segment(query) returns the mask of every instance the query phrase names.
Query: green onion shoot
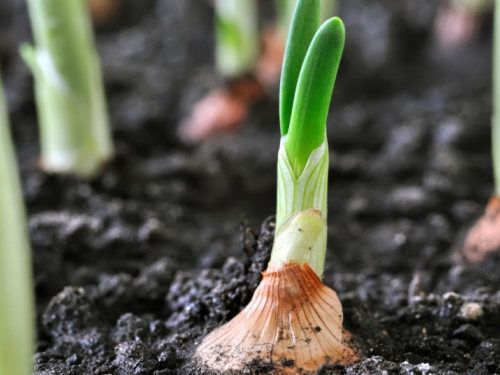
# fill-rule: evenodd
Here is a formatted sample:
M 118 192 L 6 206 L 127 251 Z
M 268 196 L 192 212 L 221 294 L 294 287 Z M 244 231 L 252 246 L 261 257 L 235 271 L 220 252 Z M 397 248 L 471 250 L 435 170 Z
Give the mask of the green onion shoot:
M 320 0 L 298 0 L 291 24 L 281 78 L 280 101 L 281 143 L 278 156 L 278 195 L 275 239 L 270 262 L 250 303 L 230 322 L 210 333 L 198 347 L 194 357 L 200 369 L 217 372 L 243 372 L 253 363 L 269 364 L 277 373 L 302 374 L 315 374 L 324 363 L 345 364 L 355 362 L 358 357 L 348 339 L 349 334 L 342 328 L 343 313 L 341 304 L 335 292 L 321 282 L 326 252 L 326 231 L 328 164 L 328 146 L 326 136 L 326 121 L 333 89 L 344 46 L 345 33 L 342 21 L 338 18 L 332 18 L 321 24 Z
M 35 92 L 41 140 L 41 165 L 48 172 L 74 175 L 85 178 L 93 178 L 114 155 L 99 60 L 96 51 L 88 8 L 86 0 L 27 0 L 28 8 L 36 46 L 26 44 L 21 47 L 21 55 L 33 73 L 35 82 Z
M 22 193 L 13 146 L 12 146 L 5 102 L 0 81 L 0 183 L 2 194 L 0 194 L 0 337 L 0 374 L 25 375 L 30 375 L 33 371 L 32 357 L 34 353 L 35 327 L 35 314 L 29 241 L 22 198 Z
M 278 184 L 276 226 L 279 230 L 282 223 L 295 213 L 312 208 L 320 209 L 326 221 L 327 213 L 328 148 L 326 136 L 326 122 L 332 93 L 344 45 L 344 27 L 339 18 L 333 18 L 325 22 L 319 29 L 320 17 L 319 7 L 312 7 L 304 2 L 299 2 L 297 6 L 299 11 L 304 6 L 304 12 L 295 14 L 306 14 L 301 24 L 301 19 L 293 21 L 287 46 L 283 68 L 280 92 L 280 118 L 282 139 L 278 157 Z M 308 264 L 320 276 L 323 268 L 326 248 L 326 225 L 325 228 L 323 250 L 319 252 L 312 252 Z M 279 254 L 273 254 L 272 260 L 279 259 Z
M 235 78 L 246 74 L 252 71 L 258 57 L 259 49 L 258 18 L 256 0 L 215 0 L 216 44 L 216 65 L 217 69 L 222 76 L 228 78 Z

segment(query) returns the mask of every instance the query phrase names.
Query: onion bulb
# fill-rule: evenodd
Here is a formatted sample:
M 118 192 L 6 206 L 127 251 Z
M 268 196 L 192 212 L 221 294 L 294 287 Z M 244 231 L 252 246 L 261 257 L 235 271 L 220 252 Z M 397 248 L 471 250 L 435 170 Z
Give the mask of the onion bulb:
M 319 367 L 327 362 L 331 364 L 346 364 L 356 360 L 357 354 L 343 338 L 344 334 L 342 327 L 343 314 L 341 305 L 336 293 L 324 284 L 307 263 L 301 265 L 295 262 L 271 264 L 263 274 L 263 279 L 256 290 L 250 303 L 234 318 L 228 323 L 212 332 L 206 337 L 196 351 L 194 358 L 200 368 L 218 373 L 250 370 L 255 366 L 266 365 L 282 374 L 314 374 Z

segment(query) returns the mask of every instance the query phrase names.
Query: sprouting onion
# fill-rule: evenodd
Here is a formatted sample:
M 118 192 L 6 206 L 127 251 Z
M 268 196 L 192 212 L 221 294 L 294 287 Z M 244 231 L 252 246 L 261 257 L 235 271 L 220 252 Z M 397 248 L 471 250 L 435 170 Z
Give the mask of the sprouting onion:
M 35 88 L 41 139 L 41 165 L 47 171 L 55 173 L 67 173 L 87 178 L 95 176 L 106 162 L 112 158 L 113 150 L 99 61 L 95 48 L 87 4 L 87 0 L 27 0 L 32 29 L 34 34 L 35 46 L 26 44 L 21 47 L 21 55 L 30 68 L 35 78 Z
M 228 373 L 252 371 L 252 366 L 260 363 L 271 366 L 275 373 L 299 374 L 315 374 L 319 367 L 327 362 L 338 364 L 353 363 L 357 358 L 357 353 L 351 346 L 342 325 L 343 316 L 342 307 L 336 293 L 321 282 L 326 250 L 326 214 L 328 167 L 328 147 L 326 137 L 326 120 L 334 84 L 344 45 L 344 28 L 341 19 L 331 18 L 320 27 L 320 0 L 298 0 L 292 22 L 283 66 L 280 97 L 280 114 L 282 138 L 278 158 L 278 199 L 276 233 L 270 263 L 249 304 L 230 322 L 207 335 L 196 351 L 194 358 L 202 372 Z
M 34 325 L 35 315 L 34 311 L 32 278 L 29 243 L 26 224 L 26 219 L 22 199 L 22 192 L 13 148 L 11 142 L 10 133 L 2 87 L 0 81 L 0 185 L 1 189 L 0 200 L 0 374 L 30 375 L 33 371 L 32 358 L 34 351 Z
M 307 263 L 301 264 L 296 262 L 278 263 L 271 262 L 263 275 L 263 279 L 256 290 L 249 304 L 234 318 L 228 323 L 209 334 L 197 349 L 195 357 L 203 371 L 207 369 L 216 373 L 251 373 L 252 364 L 272 366 L 275 374 L 315 374 L 320 366 L 327 362 L 334 364 L 343 364 L 354 362 L 357 357 L 355 351 L 346 343 L 342 326 L 343 314 L 340 302 L 335 292 L 323 284 L 320 279 Z M 285 246 L 280 249 L 292 253 L 306 252 L 322 233 L 325 224 L 320 212 L 316 210 L 308 210 L 294 215 L 277 238 L 282 244 L 274 246 Z
M 215 0 L 216 43 L 216 66 L 220 74 L 227 78 L 235 78 L 250 72 L 253 68 L 257 58 L 259 50 L 258 29 L 257 6 L 256 0 Z

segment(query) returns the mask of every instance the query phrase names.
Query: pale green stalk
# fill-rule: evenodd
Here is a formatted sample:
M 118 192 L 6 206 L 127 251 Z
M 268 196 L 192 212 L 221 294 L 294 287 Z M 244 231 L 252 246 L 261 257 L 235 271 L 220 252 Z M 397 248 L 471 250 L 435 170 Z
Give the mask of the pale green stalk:
M 495 192 L 498 197 L 500 197 L 500 5 L 499 0 L 495 0 L 494 19 L 494 34 L 493 57 L 493 105 L 492 128 L 492 148 L 495 185 Z
M 298 263 L 302 265 L 306 263 L 321 279 L 323 276 L 324 265 L 326 253 L 327 229 L 326 219 L 322 216 L 322 212 L 315 210 L 306 210 L 296 213 L 287 219 L 277 230 L 273 249 L 270 262 L 272 264 L 287 263 L 291 261 Z
M 276 227 L 279 228 L 283 222 L 299 211 L 303 211 L 312 208 L 321 210 L 324 220 L 327 216 L 327 188 L 329 159 L 328 146 L 326 136 L 321 146 L 314 150 L 311 154 L 305 168 L 299 176 L 295 174 L 284 145 L 287 136 L 282 138 L 278 155 L 278 175 L 277 194 L 278 200 L 277 204 Z
M 22 192 L 13 148 L 11 143 L 11 139 L 2 87 L 0 82 L 0 227 L 0 375 L 30 375 L 33 370 L 32 358 L 34 351 L 35 330 L 34 325 L 35 316 L 30 251 L 25 215 L 22 198 Z
M 216 34 L 216 66 L 220 74 L 227 78 L 234 78 L 245 74 L 251 72 L 258 57 L 259 49 L 259 43 L 257 5 L 256 0 L 215 0 Z
M 307 248 L 294 243 L 294 237 L 286 235 L 276 237 L 271 259 L 271 262 L 284 261 L 290 259 L 302 264 L 307 262 L 317 275 L 322 277 L 326 253 L 327 237 L 327 199 L 329 156 L 326 138 L 319 148 L 315 149 L 311 154 L 305 168 L 298 178 L 295 174 L 293 168 L 288 158 L 284 143 L 285 135 L 281 142 L 278 157 L 278 167 L 277 206 L 276 227 L 279 234 L 283 227 L 287 227 L 288 220 L 299 212 L 313 208 L 319 210 L 320 216 L 314 215 L 322 220 L 321 233 Z M 297 252 L 285 251 L 281 248 L 290 246 L 296 248 Z
M 83 0 L 27 0 L 28 8 L 36 46 L 25 45 L 21 46 L 21 55 L 31 69 L 35 79 L 35 89 L 40 129 L 42 157 L 41 164 L 46 171 L 57 173 L 68 173 L 87 178 L 95 176 L 106 162 L 113 157 L 113 150 L 99 60 L 96 52 L 87 1 Z

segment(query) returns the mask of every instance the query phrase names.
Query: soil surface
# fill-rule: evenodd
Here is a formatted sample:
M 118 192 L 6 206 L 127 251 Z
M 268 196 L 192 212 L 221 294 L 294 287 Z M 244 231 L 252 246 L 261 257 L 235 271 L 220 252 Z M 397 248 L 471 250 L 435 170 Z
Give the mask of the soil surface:
M 213 69 L 212 11 L 208 2 L 189 0 L 123 0 L 120 15 L 113 22 L 99 27 L 97 41 L 103 64 L 117 154 L 115 159 L 97 180 L 90 182 L 40 173 L 37 166 L 38 136 L 31 75 L 16 53 L 19 43 L 31 40 L 24 2 L 16 0 L 0 1 L 0 56 L 29 217 L 37 301 L 38 337 L 35 359 L 36 375 L 68 374 L 162 375 L 199 373 L 190 363 L 191 354 L 206 334 L 232 318 L 248 303 L 268 262 L 273 239 L 276 180 L 275 171 L 279 137 L 277 90 L 272 90 L 255 106 L 237 134 L 220 136 L 195 149 L 182 146 L 176 135 L 177 126 L 196 100 L 221 83 Z M 320 374 L 500 374 L 500 255 L 491 255 L 482 265 L 455 264 L 450 258 L 470 226 L 482 213 L 493 187 L 490 147 L 490 92 L 491 26 L 488 18 L 479 42 L 459 51 L 441 51 L 432 38 L 432 20 L 436 11 L 435 1 L 389 0 L 380 1 L 348 0 L 340 5 L 348 37 L 328 123 L 330 146 L 329 239 L 324 283 L 336 290 L 343 304 L 345 325 L 362 350 L 363 360 L 351 366 L 325 365 Z M 263 24 L 273 18 L 272 1 L 261 1 Z M 272 366 L 253 364 L 250 373 L 273 373 Z

